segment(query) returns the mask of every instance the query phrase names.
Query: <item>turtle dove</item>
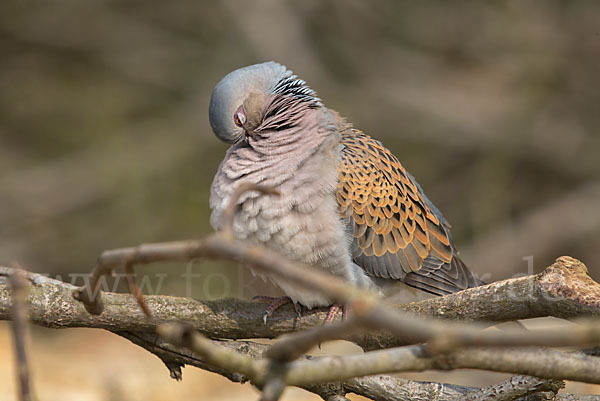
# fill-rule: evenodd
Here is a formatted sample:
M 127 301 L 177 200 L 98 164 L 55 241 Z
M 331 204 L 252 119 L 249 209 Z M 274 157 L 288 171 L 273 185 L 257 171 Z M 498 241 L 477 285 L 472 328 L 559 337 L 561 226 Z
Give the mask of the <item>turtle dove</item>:
M 308 264 L 340 277 L 357 286 L 381 292 L 385 287 L 398 281 L 436 295 L 447 294 L 482 284 L 467 268 L 458 255 L 453 243 L 446 219 L 427 197 L 418 183 L 403 167 L 397 158 L 379 142 L 358 130 L 335 112 L 326 108 L 311 88 L 284 66 L 272 61 L 238 69 L 228 74 L 216 85 L 210 101 L 209 118 L 212 129 L 219 139 L 231 145 L 215 176 L 211 189 L 210 205 L 212 209 L 211 223 L 216 230 L 222 229 L 221 215 L 233 191 L 243 182 L 278 187 L 281 196 L 248 192 L 239 199 L 240 206 L 234 218 L 234 232 L 237 239 L 265 246 L 290 259 Z M 295 304 L 299 303 L 307 307 L 331 306 L 332 300 L 321 294 L 303 289 L 287 281 L 274 277 L 270 277 Z

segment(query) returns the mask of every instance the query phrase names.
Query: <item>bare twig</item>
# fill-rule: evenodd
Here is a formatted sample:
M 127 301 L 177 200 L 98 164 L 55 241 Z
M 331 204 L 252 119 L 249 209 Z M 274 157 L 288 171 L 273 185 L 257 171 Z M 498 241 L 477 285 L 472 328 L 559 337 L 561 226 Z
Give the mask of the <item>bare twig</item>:
M 343 387 L 344 391 L 359 394 L 376 401 L 429 401 L 452 400 L 462 400 L 466 393 L 477 389 L 445 383 L 419 382 L 386 375 L 374 375 L 349 379 L 343 382 Z
M 496 401 L 509 401 L 535 393 L 544 392 L 549 392 L 556 394 L 560 389 L 564 387 L 564 382 L 560 380 L 545 380 L 530 376 L 515 375 L 502 382 L 468 393 L 464 398 L 465 401 L 482 401 L 492 399 Z
M 269 361 L 264 380 L 264 384 L 262 387 L 262 393 L 260 401 L 278 401 L 286 387 L 285 375 L 287 368 L 286 364 L 275 361 Z M 261 359 L 257 362 L 263 361 Z
M 355 393 L 377 401 L 452 400 L 463 400 L 468 393 L 479 394 L 477 388 L 447 384 L 413 381 L 385 375 L 372 375 L 364 377 L 352 378 L 341 382 L 312 384 L 302 386 L 302 388 L 320 395 L 324 399 L 348 393 Z M 118 333 L 153 353 L 163 360 L 176 361 L 194 366 L 220 374 L 235 382 L 244 382 L 248 378 L 238 373 L 233 373 L 205 363 L 200 356 L 184 349 L 175 347 L 150 333 Z M 269 349 L 269 345 L 245 341 L 226 341 L 210 340 L 217 345 L 231 349 L 249 356 L 255 359 L 261 358 L 265 351 Z M 511 379 L 485 389 L 489 390 L 498 388 L 506 390 L 510 388 L 510 382 L 517 384 L 522 381 L 523 376 L 516 376 L 516 379 Z M 534 386 L 535 378 L 530 378 L 532 386 L 542 392 L 547 388 Z M 556 400 L 567 399 L 567 394 L 561 394 Z M 533 401 L 533 398 L 517 398 L 523 401 Z M 581 400 L 588 399 L 584 396 L 578 396 L 577 400 Z
M 177 380 L 181 380 L 181 365 L 187 365 L 194 366 L 205 370 L 219 374 L 236 383 L 245 383 L 250 379 L 241 373 L 227 370 L 208 363 L 197 354 L 186 348 L 177 347 L 167 342 L 155 333 L 120 331 L 115 333 L 127 339 L 157 356 L 166 364 L 170 371 L 171 377 Z M 209 340 L 216 346 L 224 347 L 241 354 L 246 355 L 254 359 L 260 358 L 263 352 L 268 349 L 268 345 L 249 341 Z
M 297 285 L 326 294 L 336 302 L 352 306 L 354 317 L 359 319 L 361 324 L 376 328 L 383 328 L 398 336 L 409 337 L 415 342 L 431 340 L 436 349 L 451 348 L 458 345 L 495 345 L 499 344 L 520 345 L 536 344 L 553 346 L 562 340 L 564 345 L 572 345 L 572 341 L 559 334 L 550 339 L 552 331 L 545 331 L 546 342 L 532 335 L 524 336 L 522 331 L 510 333 L 504 331 L 501 336 L 492 332 L 481 332 L 482 326 L 471 326 L 437 322 L 427 322 L 411 314 L 401 313 L 379 302 L 377 296 L 355 288 L 338 278 L 308 266 L 284 259 L 276 253 L 264 248 L 231 241 L 222 236 L 213 235 L 201 240 L 147 245 L 104 252 L 100 259 L 99 268 L 95 269 L 92 280 L 116 266 L 126 263 L 147 263 L 159 260 L 188 259 L 200 256 L 216 256 L 245 262 L 257 269 L 292 281 Z M 600 301 L 600 286 L 587 276 L 585 266 L 575 259 L 564 257 L 556 262 L 572 271 L 572 276 L 581 280 L 585 285 L 578 287 L 577 300 L 582 305 L 591 309 L 596 309 Z M 581 330 L 581 336 L 575 341 L 579 343 L 591 344 L 599 342 L 600 334 L 598 326 L 591 325 Z M 539 285 L 539 289 L 545 291 L 544 297 L 560 296 L 561 288 L 556 288 L 551 280 Z M 78 292 L 78 299 L 82 300 L 88 310 L 95 309 L 100 298 L 86 298 L 81 295 L 94 293 L 83 289 Z M 495 286 L 491 285 L 468 291 L 490 293 Z M 509 298 L 517 296 L 528 297 L 533 287 L 524 289 L 523 294 L 510 294 Z M 585 296 L 580 295 L 580 291 L 585 291 Z
M 146 317 L 151 318 L 152 314 L 150 309 L 145 301 L 143 293 L 137 284 L 135 280 L 135 272 L 132 265 L 128 263 L 123 267 L 126 273 L 128 285 L 130 291 L 135 297 L 137 302 L 140 306 Z
M 105 293 L 106 312 L 99 316 L 85 314 L 80 304 L 68 296 L 75 287 L 32 273 L 27 273 L 29 280 L 34 283 L 30 292 L 31 314 L 33 322 L 51 327 L 101 327 L 115 331 L 159 356 L 168 366 L 173 367 L 172 374 L 176 377 L 178 364 L 185 363 L 222 374 L 234 381 L 244 381 L 249 378 L 242 374 L 222 369 L 208 363 L 198 355 L 164 342 L 153 333 L 127 332 L 117 330 L 153 330 L 153 323 L 146 320 L 131 295 Z M 149 306 L 155 311 L 155 321 L 182 320 L 191 323 L 205 332 L 221 338 L 241 338 L 245 335 L 267 337 L 293 330 L 294 311 L 290 308 L 275 316 L 268 326 L 264 326 L 260 318 L 263 308 L 260 304 L 235 300 L 199 301 L 189 299 L 169 297 L 148 297 Z M 356 392 L 374 398 L 378 394 L 389 399 L 411 399 L 421 394 L 430 394 L 441 385 L 413 382 L 409 385 L 379 376 L 381 380 L 367 378 L 342 380 L 344 390 Z M 208 340 L 213 344 L 246 354 L 259 359 L 268 346 L 241 341 L 226 341 Z M 460 314 L 442 301 L 451 301 L 459 311 L 463 309 L 459 299 L 449 296 L 405 306 L 409 308 L 417 307 L 426 314 L 434 310 L 434 306 L 445 305 L 444 309 L 453 316 Z M 553 279 L 562 276 L 556 272 L 564 270 L 564 279 L 571 283 L 578 282 L 568 275 L 569 270 L 558 265 L 552 272 L 552 277 L 540 275 L 529 278 L 538 282 L 554 282 L 554 288 L 566 288 Z M 2 282 L 2 275 L 7 276 L 12 269 L 0 269 L 0 319 L 6 319 L 8 310 L 4 307 L 10 295 Z M 318 326 L 327 312 L 309 312 L 298 322 L 299 328 L 305 328 L 312 324 Z M 325 383 L 317 385 L 310 383 L 301 387 L 322 394 L 329 394 L 330 384 Z M 559 301 L 571 308 L 572 317 L 576 315 L 575 302 L 568 297 Z M 447 385 L 443 385 L 447 397 L 440 395 L 439 399 L 448 399 L 451 393 Z M 405 394 L 406 398 L 392 398 L 389 394 Z M 471 306 L 472 299 L 465 297 L 466 304 Z M 234 318 L 238 320 L 237 329 L 234 329 Z M 588 313 L 589 309 L 584 308 L 581 312 Z M 469 314 L 470 318 L 476 318 L 475 314 Z M 502 297 L 502 292 L 497 292 L 498 297 Z M 493 350 L 492 355 L 496 357 L 497 353 Z M 480 318 L 486 314 L 481 313 Z
M 353 319 L 344 324 L 334 323 L 316 326 L 306 330 L 296 332 L 282 337 L 265 353 L 265 357 L 281 362 L 287 362 L 298 358 L 305 354 L 312 348 L 317 345 L 327 341 L 341 339 L 346 339 L 360 329 L 359 320 Z
M 188 348 L 202 356 L 203 360 L 210 364 L 224 369 L 229 371 L 241 373 L 251 379 L 257 378 L 260 370 L 265 370 L 267 364 L 266 360 L 260 363 L 247 356 L 234 351 L 225 347 L 219 347 L 209 340 L 189 327 L 179 324 L 165 324 L 157 327 L 157 333 L 168 342 L 170 343 Z
M 9 277 L 9 282 L 12 294 L 12 313 L 11 313 L 15 354 L 19 387 L 19 401 L 30 401 L 34 399 L 31 388 L 30 375 L 26 349 L 26 342 L 28 338 L 27 313 L 27 281 L 23 272 L 19 269 L 15 269 Z
M 432 355 L 421 345 L 366 352 L 362 354 L 345 356 L 327 357 L 296 361 L 287 364 L 283 374 L 283 383 L 298 386 L 344 380 L 355 377 L 377 374 L 407 371 L 446 370 L 463 368 L 474 369 L 483 369 L 502 372 L 525 374 L 548 379 L 562 379 L 582 381 L 592 383 L 600 383 L 600 359 L 577 353 L 570 353 L 536 347 L 532 348 L 501 348 L 497 349 L 474 347 L 444 354 Z M 197 332 L 183 328 L 180 324 L 159 326 L 159 334 L 172 344 L 187 347 L 198 353 L 212 364 L 229 370 L 243 373 L 259 386 L 267 383 L 269 376 L 268 361 L 263 359 L 254 361 L 247 357 L 241 358 L 232 351 L 223 349 L 215 350 L 210 341 Z
M 356 355 L 316 358 L 309 361 L 295 361 L 290 363 L 286 375 L 286 383 L 293 385 L 333 381 L 374 374 L 410 371 L 466 369 L 482 369 L 503 372 L 525 374 L 550 379 L 582 381 L 592 383 L 600 383 L 600 361 L 594 357 L 535 347 L 529 348 L 486 348 L 474 347 L 445 354 L 429 355 L 422 345 L 411 346 L 374 351 Z
M 579 328 L 570 341 L 566 341 L 564 335 L 547 330 L 543 333 L 503 332 L 501 336 L 493 332 L 483 332 L 484 325 L 459 325 L 442 322 L 426 321 L 413 315 L 397 311 L 380 302 L 376 296 L 353 287 L 339 278 L 302 264 L 290 261 L 265 248 L 235 242 L 233 234 L 233 220 L 240 196 L 251 189 L 269 193 L 277 193 L 273 188 L 245 184 L 236 189 L 223 213 L 224 233 L 209 236 L 202 240 L 148 245 L 111 251 L 101 254 L 89 285 L 74 293 L 75 297 L 84 303 L 89 312 L 99 314 L 103 308 L 100 296 L 99 277 L 111 272 L 114 267 L 122 264 L 129 267 L 136 263 L 146 263 L 159 260 L 188 259 L 199 256 L 223 257 L 244 262 L 258 270 L 292 282 L 297 286 L 324 294 L 337 303 L 353 307 L 354 317 L 337 329 L 337 335 L 345 335 L 360 326 L 376 329 L 384 329 L 401 338 L 409 337 L 413 341 L 429 341 L 429 351 L 449 351 L 459 346 L 472 345 L 550 345 L 597 344 L 600 340 L 600 326 L 591 323 Z M 296 335 L 286 342 L 294 344 L 301 341 L 302 345 L 293 353 L 293 347 L 281 345 L 275 347 L 273 360 L 291 360 L 300 355 L 323 338 L 323 333 L 328 330 L 328 337 L 334 338 L 332 329 L 313 329 L 309 334 Z M 585 274 L 585 267 L 579 261 L 566 259 L 561 263 L 573 265 Z M 600 286 L 589 280 L 595 287 L 589 289 L 596 300 L 600 299 Z M 149 311 L 138 290 L 136 297 L 148 316 Z
M 92 272 L 92 275 L 88 283 L 83 288 L 73 291 L 72 295 L 76 299 L 82 302 L 88 312 L 94 315 L 100 315 L 104 309 L 101 296 L 101 283 L 100 279 L 104 276 L 109 275 L 113 270 L 97 263 Z
M 147 301 L 154 314 L 153 321 L 147 320 L 130 295 L 106 293 L 103 297 L 107 308 L 104 314 L 98 316 L 82 313 L 81 305 L 68 297 L 74 287 L 28 272 L 30 280 L 34 282 L 31 292 L 31 319 L 35 322 L 56 327 L 82 326 L 106 328 L 110 330 L 154 330 L 155 324 L 172 321 L 185 321 L 209 335 L 220 338 L 233 338 L 270 337 L 296 329 L 319 324 L 324 316 L 325 312 L 311 312 L 298 321 L 294 321 L 295 315 L 291 309 L 276 317 L 265 327 L 260 320 L 262 305 L 235 300 L 201 301 L 180 298 L 149 296 Z M 494 320 L 494 314 L 488 314 L 487 308 L 505 318 L 504 310 L 509 308 L 517 319 L 516 311 L 527 310 L 526 316 L 542 316 L 555 313 L 562 317 L 572 317 L 598 314 L 596 290 L 597 286 L 586 274 L 585 267 L 579 262 L 569 258 L 561 258 L 543 273 L 536 276 L 509 280 L 443 297 L 401 306 L 404 310 L 423 314 L 438 313 L 454 318 Z M 518 372 L 524 374 L 552 375 L 557 371 L 538 373 L 541 367 L 536 364 L 515 369 L 516 351 L 513 359 L 492 365 L 485 365 L 486 359 L 475 359 L 476 355 L 470 354 L 471 360 L 458 357 L 473 350 L 468 349 L 460 352 L 451 352 L 446 355 L 427 355 L 404 367 L 395 365 L 377 366 L 380 370 L 372 371 L 374 365 L 343 360 L 345 365 L 369 367 L 369 374 L 395 371 L 404 369 L 415 370 L 430 368 L 440 369 L 440 361 L 453 361 L 446 367 L 467 367 Z M 373 333 L 356 335 L 350 338 L 366 349 L 380 348 L 416 339 L 397 340 L 399 336 Z M 288 365 L 285 378 L 286 383 L 308 386 L 314 382 L 290 381 L 291 374 L 300 374 L 292 367 L 308 361 L 298 361 Z M 589 360 L 580 361 L 573 356 L 560 354 L 559 358 L 563 364 L 593 363 Z M 311 333 L 307 334 L 310 341 L 301 347 L 306 349 L 315 338 L 332 338 L 338 334 Z M 328 378 L 327 374 L 340 373 L 329 366 L 322 370 L 324 380 L 335 381 L 345 380 Z M 482 349 L 480 353 L 495 361 L 499 352 Z M 163 359 L 175 377 L 178 365 L 171 360 Z M 440 326 L 418 334 L 419 338 L 436 332 Z M 3 314 L 2 303 L 3 293 L 0 279 L 0 319 Z M 501 302 L 502 311 L 494 310 L 494 299 Z M 574 375 L 560 377 L 567 378 L 591 379 Z M 388 312 L 380 313 L 381 309 L 373 309 L 382 317 Z M 468 341 L 480 341 L 480 337 L 473 337 Z M 265 372 L 270 362 L 264 360 Z M 466 325 L 467 331 L 473 329 L 473 325 Z M 546 361 L 547 366 L 560 366 Z M 435 326 L 441 322 L 425 322 Z M 486 342 L 494 338 L 486 334 Z M 60 311 L 51 306 L 60 304 Z M 358 374 L 357 370 L 343 373 Z M 288 355 L 281 360 L 291 360 Z M 522 337 L 524 332 L 519 331 L 518 335 Z M 214 346 L 212 341 L 205 346 Z M 365 353 L 366 358 L 374 357 Z M 238 378 L 246 376 L 238 373 Z M 251 310 L 255 310 L 254 319 Z M 310 365 L 311 369 L 318 365 Z

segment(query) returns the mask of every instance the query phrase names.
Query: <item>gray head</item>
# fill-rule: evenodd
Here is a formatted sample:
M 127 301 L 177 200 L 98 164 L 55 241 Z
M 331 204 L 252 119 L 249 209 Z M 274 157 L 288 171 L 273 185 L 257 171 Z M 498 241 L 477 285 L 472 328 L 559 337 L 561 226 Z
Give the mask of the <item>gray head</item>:
M 275 62 L 267 62 L 238 69 L 228 74 L 217 84 L 212 93 L 209 109 L 209 119 L 211 127 L 216 136 L 224 142 L 234 144 L 243 141 L 262 121 L 267 103 L 277 94 L 292 96 L 298 99 L 320 105 L 320 100 L 316 97 L 316 93 L 306 85 L 305 81 L 301 80 L 285 67 Z

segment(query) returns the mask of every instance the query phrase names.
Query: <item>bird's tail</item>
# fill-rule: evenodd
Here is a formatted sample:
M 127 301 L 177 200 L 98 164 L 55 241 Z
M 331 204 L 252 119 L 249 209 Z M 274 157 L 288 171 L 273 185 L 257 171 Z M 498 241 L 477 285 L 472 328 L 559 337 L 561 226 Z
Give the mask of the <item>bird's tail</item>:
M 455 254 L 450 262 L 446 263 L 434 257 L 429 257 L 424 260 L 422 266 L 418 271 L 409 273 L 405 277 L 404 282 L 408 285 L 435 295 L 444 295 L 460 291 L 469 288 L 487 284 L 478 278 L 469 270 L 464 262 Z

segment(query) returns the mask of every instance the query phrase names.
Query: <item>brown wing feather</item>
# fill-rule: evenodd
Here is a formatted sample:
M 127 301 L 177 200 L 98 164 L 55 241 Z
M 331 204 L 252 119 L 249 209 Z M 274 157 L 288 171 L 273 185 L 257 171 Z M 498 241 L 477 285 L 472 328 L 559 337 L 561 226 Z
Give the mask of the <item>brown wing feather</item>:
M 406 284 L 434 294 L 441 295 L 452 293 L 460 290 L 485 284 L 484 282 L 473 276 L 473 275 L 458 255 L 455 255 L 450 263 L 444 263 L 433 257 L 429 257 L 424 260 L 422 267 L 418 272 L 407 274 L 404 280 Z
M 340 215 L 349 221 L 348 226 L 353 238 L 353 260 L 369 274 L 378 277 L 404 280 L 410 285 L 438 294 L 442 294 L 463 289 L 475 283 L 472 275 L 455 254 L 447 224 L 441 215 L 432 211 L 419 186 L 405 170 L 397 158 L 379 142 L 346 124 L 342 132 L 341 141 L 343 148 L 338 171 L 339 183 L 337 194 Z

